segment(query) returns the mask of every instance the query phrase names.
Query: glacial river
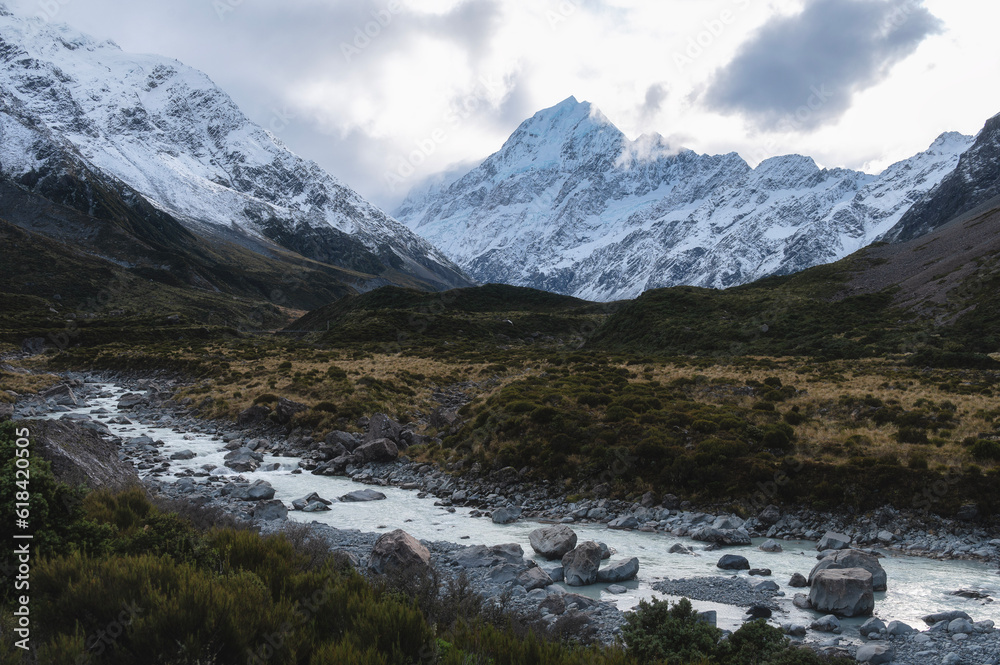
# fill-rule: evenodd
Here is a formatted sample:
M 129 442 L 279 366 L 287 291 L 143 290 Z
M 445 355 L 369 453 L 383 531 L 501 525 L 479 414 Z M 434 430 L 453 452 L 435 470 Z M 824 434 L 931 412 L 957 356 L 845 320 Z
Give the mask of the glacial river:
M 788 596 L 776 599 L 782 609 L 773 616 L 776 623 L 791 621 L 807 625 L 820 614 L 795 608 L 790 601 L 796 590 L 786 584 L 795 571 L 807 575 L 817 559 L 814 542 L 780 541 L 784 552 L 772 554 L 756 549 L 763 539 L 755 539 L 752 546 L 726 548 L 712 552 L 703 551 L 705 544 L 660 533 L 609 530 L 602 525 L 570 525 L 582 540 L 603 541 L 617 553 L 611 558 L 638 557 L 640 564 L 639 580 L 621 585 L 629 590 L 621 595 L 610 594 L 603 583 L 570 590 L 615 603 L 622 611 L 634 607 L 642 598 L 663 597 L 649 586 L 660 579 L 724 576 L 715 564 L 723 553 L 744 555 L 753 567 L 772 569 L 772 578 Z M 435 497 L 417 499 L 417 492 L 393 487 L 377 487 L 388 499 L 364 503 L 333 503 L 331 511 L 311 513 L 289 512 L 289 519 L 304 522 L 316 521 L 343 529 L 384 532 L 399 528 L 420 539 L 468 544 L 520 543 L 528 555 L 533 554 L 528 542 L 528 533 L 539 526 L 538 522 L 524 521 L 499 526 L 486 518 L 470 518 L 471 508 L 456 507 L 453 513 L 434 505 Z M 927 628 L 919 618 L 932 612 L 962 609 L 976 621 L 990 619 L 1000 624 L 1000 602 L 986 603 L 948 595 L 959 589 L 975 588 L 1000 598 L 1000 575 L 993 567 L 977 562 L 939 560 L 898 555 L 888 552 L 881 562 L 888 575 L 888 592 L 876 593 L 875 615 L 886 622 L 897 619 L 921 630 Z M 204 432 L 137 422 L 132 425 L 108 425 L 114 434 L 127 438 L 145 435 L 166 445 L 159 451 L 166 457 L 185 449 L 195 452 L 195 459 L 171 462 L 171 474 L 188 469 L 199 471 L 203 465 L 214 464 L 220 468 L 212 472 L 221 476 L 234 473 L 223 465 L 226 451 L 220 438 Z M 250 481 L 264 479 L 276 489 L 276 497 L 291 507 L 291 501 L 314 492 L 329 500 L 366 486 L 341 477 L 315 476 L 307 472 L 293 474 L 298 459 L 265 455 L 264 465 L 279 464 L 279 469 L 241 474 Z M 133 416 L 117 410 L 117 400 L 125 391 L 118 386 L 106 385 L 102 397 L 90 399 L 86 407 L 71 411 L 104 422 L 117 415 Z M 697 609 L 718 611 L 720 628 L 735 629 L 741 623 L 743 609 L 695 600 Z M 682 543 L 696 552 L 696 556 L 667 553 L 674 543 Z M 862 620 L 843 620 L 846 638 L 852 635 Z M 559 564 L 537 558 L 538 563 L 547 569 Z M 102 407 L 108 414 L 91 414 Z M 810 640 L 823 635 L 810 632 Z

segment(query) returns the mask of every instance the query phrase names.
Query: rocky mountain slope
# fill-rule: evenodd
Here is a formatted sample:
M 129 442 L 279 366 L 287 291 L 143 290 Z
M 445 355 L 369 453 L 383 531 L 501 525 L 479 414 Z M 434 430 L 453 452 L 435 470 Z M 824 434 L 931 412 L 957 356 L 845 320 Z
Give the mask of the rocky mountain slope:
M 844 169 L 821 169 L 808 157 L 793 155 L 768 159 L 752 169 L 738 154 L 704 155 L 672 146 L 660 135 L 644 135 L 632 142 L 592 105 L 570 98 L 524 122 L 499 151 L 457 180 L 412 192 L 396 212 L 397 218 L 434 243 L 478 281 L 530 286 L 598 301 L 633 298 L 650 288 L 684 284 L 721 288 L 746 283 L 767 275 L 787 274 L 842 258 L 886 233 L 916 201 L 954 170 L 973 138 L 954 133 L 943 134 L 924 152 L 896 164 L 877 176 Z
M 926 234 L 960 216 L 982 212 L 1000 203 L 1000 114 L 989 120 L 976 139 L 975 143 L 961 158 L 956 169 L 925 197 L 914 205 L 886 235 L 884 239 L 892 241 L 910 240 Z
M 0 176 L 32 191 L 41 186 L 58 189 L 58 183 L 86 171 L 126 188 L 201 237 L 233 239 L 264 254 L 273 253 L 276 245 L 316 261 L 368 275 L 351 285 L 363 288 L 389 282 L 432 289 L 465 286 L 472 283 L 441 253 L 316 165 L 293 154 L 273 135 L 251 122 L 228 96 L 204 74 L 167 57 L 127 54 L 110 42 L 100 43 L 65 26 L 17 16 L 0 5 Z

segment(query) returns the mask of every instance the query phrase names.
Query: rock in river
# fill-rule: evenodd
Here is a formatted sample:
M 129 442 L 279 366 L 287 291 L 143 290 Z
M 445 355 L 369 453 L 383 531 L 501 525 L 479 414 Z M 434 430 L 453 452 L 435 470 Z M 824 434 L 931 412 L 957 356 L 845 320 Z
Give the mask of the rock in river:
M 601 550 L 599 545 L 592 541 L 586 541 L 563 556 L 562 560 L 565 582 L 571 586 L 584 586 L 597 582 L 601 558 Z
M 637 576 L 639 569 L 639 559 L 634 557 L 629 559 L 622 559 L 615 561 L 609 562 L 608 565 L 598 570 L 597 581 L 604 583 L 616 583 L 633 580 Z
M 748 560 L 744 557 L 737 555 L 723 555 L 717 563 L 717 567 L 724 570 L 750 570 L 750 565 Z
M 819 571 L 813 579 L 809 600 L 815 610 L 845 617 L 870 616 L 874 609 L 874 599 L 871 573 L 863 568 L 852 568 L 848 569 L 830 569 Z
M 353 491 L 340 497 L 340 501 L 345 502 L 366 502 L 384 500 L 387 498 L 385 494 L 371 489 Z
M 809 584 L 811 584 L 817 573 L 823 570 L 834 569 L 863 568 L 873 574 L 873 591 L 885 591 L 887 587 L 887 574 L 876 557 L 858 550 L 851 549 L 838 552 L 832 556 L 828 556 L 819 561 L 809 574 Z
M 578 538 L 576 534 L 569 527 L 562 525 L 532 530 L 529 535 L 529 543 L 535 552 L 548 560 L 560 559 L 568 552 L 576 547 Z

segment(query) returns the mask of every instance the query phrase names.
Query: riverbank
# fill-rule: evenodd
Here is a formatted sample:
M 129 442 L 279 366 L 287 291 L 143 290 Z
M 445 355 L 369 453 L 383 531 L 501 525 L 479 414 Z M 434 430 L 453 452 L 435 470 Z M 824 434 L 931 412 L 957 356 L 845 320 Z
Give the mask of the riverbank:
M 521 481 L 514 470 L 505 470 L 490 478 L 456 478 L 445 470 L 406 462 L 348 464 L 334 476 L 374 486 L 397 487 L 415 495 L 437 496 L 436 507 L 443 512 L 459 508 L 492 524 L 496 511 L 520 512 L 519 520 L 542 519 L 586 528 L 615 526 L 608 533 L 619 531 L 686 537 L 723 518 L 722 529 L 760 536 L 777 527 L 774 535 L 780 543 L 811 532 L 819 536 L 832 529 L 852 530 L 851 523 L 830 521 L 802 510 L 778 517 L 765 532 L 756 525 L 771 519 L 757 516 L 745 521 L 735 516 L 715 515 L 679 503 L 675 508 L 668 507 L 669 497 L 658 505 L 647 505 L 652 498 L 633 503 L 600 499 L 572 503 L 547 486 L 533 487 Z M 103 423 L 118 420 L 117 427 L 130 427 L 127 423 L 176 431 L 179 439 L 205 437 L 226 453 L 247 448 L 297 468 L 289 473 L 310 474 L 304 467 L 326 463 L 315 456 L 328 442 L 314 442 L 303 431 L 286 436 L 274 427 L 258 425 L 247 427 L 202 421 L 195 417 L 191 404 L 174 404 L 171 398 L 177 383 L 171 379 L 70 375 L 67 386 L 77 403 L 75 408 L 56 402 L 69 400 L 65 391 L 55 392 L 44 404 L 33 399 L 18 404 L 17 416 L 68 415 L 96 429 L 111 431 Z M 503 556 L 456 557 L 469 550 L 454 542 L 426 540 L 436 569 L 442 572 L 442 580 L 453 580 L 464 571 L 475 588 L 488 598 L 500 598 L 509 590 L 508 604 L 518 612 L 527 613 L 548 609 L 546 622 L 554 625 L 563 615 L 596 626 L 598 640 L 612 641 L 622 614 L 610 601 L 590 603 L 586 596 L 546 608 L 540 607 L 550 596 L 565 596 L 563 587 L 530 590 L 512 582 L 526 567 L 513 570 Z M 145 441 L 139 436 L 122 439 L 122 448 L 152 484 L 165 494 L 201 503 L 213 503 L 261 523 L 261 517 L 253 518 L 259 503 L 236 498 L 233 491 L 250 485 L 249 479 L 228 470 L 222 476 L 198 467 L 179 470 L 185 460 L 172 460 L 154 440 Z M 995 546 L 983 539 L 991 535 L 990 528 L 937 518 L 938 522 L 920 524 L 949 547 L 934 555 L 941 558 L 978 558 L 996 561 Z M 363 569 L 379 533 L 336 529 L 325 524 L 315 526 L 333 546 L 349 551 Z M 124 407 L 121 414 L 102 406 L 80 415 L 81 404 L 110 393 L 100 383 L 114 379 L 131 391 L 131 397 L 115 401 Z M 858 543 L 880 523 L 860 524 Z M 718 546 L 702 540 L 700 555 L 705 557 Z M 978 637 L 971 636 L 950 644 L 978 645 Z M 281 520 L 263 522 L 266 531 L 281 528 Z M 899 535 L 899 545 L 914 544 L 905 532 Z M 705 598 L 725 603 L 733 599 L 719 594 Z M 994 548 L 985 558 L 978 551 Z M 953 529 L 942 536 L 942 527 Z M 895 515 L 899 521 L 913 518 Z

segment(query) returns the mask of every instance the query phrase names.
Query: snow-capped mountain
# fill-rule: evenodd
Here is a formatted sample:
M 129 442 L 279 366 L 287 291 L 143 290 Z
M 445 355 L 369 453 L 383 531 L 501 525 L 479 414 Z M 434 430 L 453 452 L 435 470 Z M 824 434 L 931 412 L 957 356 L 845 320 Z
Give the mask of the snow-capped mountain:
M 960 216 L 975 212 L 979 207 L 1000 205 L 1000 114 L 987 121 L 982 131 L 977 135 L 974 145 L 963 154 L 955 170 L 905 214 L 883 239 L 891 241 L 906 241 L 928 233 Z
M 270 133 L 250 121 L 206 75 L 167 57 L 127 54 L 112 42 L 99 42 L 66 26 L 17 16 L 0 6 L 0 176 L 29 185 L 64 168 L 83 168 L 125 184 L 155 206 L 202 235 L 244 235 L 267 240 L 308 257 L 386 279 L 441 288 L 470 285 L 470 281 L 443 254 L 318 166 L 295 155 Z
M 647 289 L 682 284 L 724 288 L 837 260 L 866 245 L 890 229 L 911 206 L 953 170 L 974 139 L 955 133 L 942 134 L 927 151 L 894 165 L 878 176 L 845 169 L 820 169 L 811 158 L 795 155 L 771 158 L 752 168 L 737 154 L 705 155 L 672 146 L 660 135 L 644 135 L 632 142 L 592 105 L 570 98 L 524 122 L 498 152 L 450 184 L 412 191 L 394 215 L 438 247 L 476 280 L 536 287 L 588 299 L 604 301 L 636 297 Z

